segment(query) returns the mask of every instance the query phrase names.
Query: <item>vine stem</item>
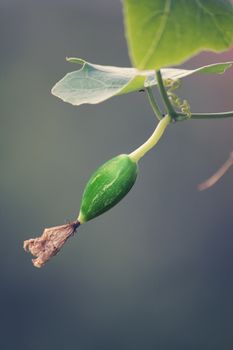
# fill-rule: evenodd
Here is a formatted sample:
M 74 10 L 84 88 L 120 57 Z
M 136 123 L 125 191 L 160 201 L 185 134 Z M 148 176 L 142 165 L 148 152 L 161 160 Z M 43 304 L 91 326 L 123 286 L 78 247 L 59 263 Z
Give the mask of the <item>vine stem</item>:
M 159 70 L 157 71 L 156 72 L 156 77 L 158 85 L 159 90 L 164 103 L 166 107 L 168 113 L 171 117 L 173 119 L 177 121 L 181 121 L 191 119 L 220 119 L 224 118 L 233 117 L 233 111 L 217 113 L 192 113 L 191 116 L 186 115 L 188 114 L 176 112 L 172 105 L 171 101 L 169 99 L 167 92 L 165 88 L 160 70 Z
M 181 121 L 191 119 L 221 119 L 226 118 L 233 117 L 233 111 L 228 111 L 230 112 L 211 113 L 192 113 L 191 116 L 187 116 L 186 114 L 182 113 L 177 113 L 176 119 L 177 121 Z
M 167 114 L 164 118 L 161 119 L 152 135 L 151 135 L 149 139 L 138 148 L 130 154 L 129 155 L 130 158 L 136 162 L 137 162 L 152 148 L 156 145 L 162 136 L 166 128 L 171 121 L 172 120 L 170 115 Z
M 163 115 L 153 95 L 151 87 L 147 87 L 146 90 L 147 95 L 152 109 L 158 120 L 161 120 L 163 117 Z
M 162 98 L 166 107 L 168 113 L 172 119 L 176 119 L 177 114 L 171 103 L 167 94 L 167 92 L 164 85 L 162 77 L 160 70 L 159 70 L 157 71 L 156 72 L 156 77 L 158 85 L 159 90 Z
M 233 152 L 231 152 L 229 157 L 225 163 L 218 169 L 216 173 L 213 174 L 210 178 L 206 180 L 202 183 L 198 185 L 198 188 L 200 191 L 205 190 L 213 186 L 233 165 Z

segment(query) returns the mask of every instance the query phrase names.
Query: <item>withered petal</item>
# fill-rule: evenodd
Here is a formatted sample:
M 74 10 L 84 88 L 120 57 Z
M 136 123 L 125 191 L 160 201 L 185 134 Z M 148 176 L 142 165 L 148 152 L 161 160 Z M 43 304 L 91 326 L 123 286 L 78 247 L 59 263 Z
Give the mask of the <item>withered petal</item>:
M 39 268 L 43 266 L 50 258 L 56 255 L 60 250 L 70 236 L 72 236 L 80 224 L 78 221 L 74 221 L 74 222 L 64 225 L 48 228 L 45 229 L 40 237 L 24 241 L 24 250 L 29 252 L 37 258 L 32 260 L 34 266 Z

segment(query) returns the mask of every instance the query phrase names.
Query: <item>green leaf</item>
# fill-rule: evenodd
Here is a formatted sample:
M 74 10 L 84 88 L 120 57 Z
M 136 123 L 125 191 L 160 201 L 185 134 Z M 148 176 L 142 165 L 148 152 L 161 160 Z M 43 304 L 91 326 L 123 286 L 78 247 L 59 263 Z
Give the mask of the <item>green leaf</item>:
M 132 68 L 124 68 L 108 66 L 104 66 L 92 64 L 80 59 L 72 58 L 66 59 L 71 62 L 75 62 L 82 65 L 79 70 L 69 73 L 56 84 L 52 89 L 52 94 L 73 105 L 80 105 L 85 103 L 96 104 L 106 100 L 114 96 L 124 94 L 142 89 L 149 86 L 153 86 L 157 84 L 155 76 L 155 71 L 151 70 L 146 71 L 142 71 Z M 171 78 L 171 79 L 182 78 L 198 72 L 204 74 L 223 73 L 231 66 L 233 62 L 224 62 L 198 68 L 194 70 L 190 70 L 171 68 L 167 68 L 160 70 L 164 79 Z
M 230 0 L 145 0 L 141 1 L 137 0 L 124 0 L 124 15 L 126 35 L 132 64 L 139 69 L 159 69 L 166 66 L 180 63 L 201 51 L 205 50 L 209 50 L 217 52 L 226 50 L 230 47 L 233 41 L 233 6 Z

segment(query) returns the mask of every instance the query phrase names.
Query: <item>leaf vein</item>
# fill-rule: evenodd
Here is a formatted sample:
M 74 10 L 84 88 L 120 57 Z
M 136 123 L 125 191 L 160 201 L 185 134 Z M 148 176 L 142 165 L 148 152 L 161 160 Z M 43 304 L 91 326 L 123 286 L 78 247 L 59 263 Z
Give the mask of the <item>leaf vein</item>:
M 155 37 L 152 41 L 150 46 L 149 47 L 147 52 L 142 61 L 139 65 L 145 67 L 147 62 L 149 61 L 150 57 L 154 51 L 155 51 L 159 44 L 164 33 L 167 22 L 168 21 L 171 7 L 171 0 L 166 0 L 165 3 L 164 9 L 160 26 L 158 29 L 156 28 L 157 35 Z
M 214 14 L 207 8 L 202 4 L 200 0 L 195 0 L 197 5 L 198 5 L 201 10 L 211 17 L 212 20 L 216 28 L 223 40 L 224 44 L 228 46 L 228 41 L 225 36 L 225 34 L 221 27 L 219 26 L 218 22 L 217 22 L 215 17 L 216 15 Z

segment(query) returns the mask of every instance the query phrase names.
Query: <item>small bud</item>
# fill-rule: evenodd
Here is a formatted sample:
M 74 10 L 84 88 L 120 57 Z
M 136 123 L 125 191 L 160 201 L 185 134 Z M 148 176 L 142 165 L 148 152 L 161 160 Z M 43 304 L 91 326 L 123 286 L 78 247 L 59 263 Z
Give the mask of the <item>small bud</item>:
M 73 235 L 76 230 L 80 224 L 77 220 L 75 222 L 65 225 L 48 228 L 46 228 L 41 236 L 37 238 L 24 241 L 24 249 L 32 254 L 37 259 L 32 259 L 34 266 L 39 268 L 43 266 L 49 259 L 57 254 L 60 250 L 68 238 Z

